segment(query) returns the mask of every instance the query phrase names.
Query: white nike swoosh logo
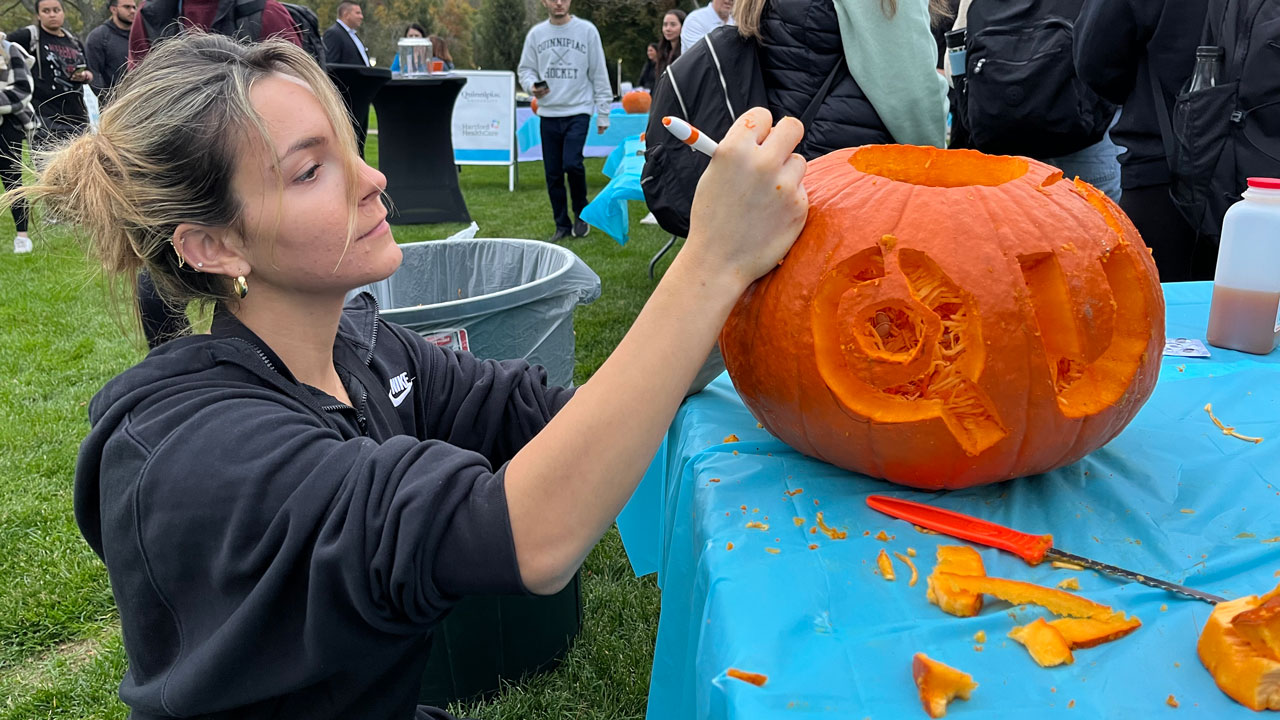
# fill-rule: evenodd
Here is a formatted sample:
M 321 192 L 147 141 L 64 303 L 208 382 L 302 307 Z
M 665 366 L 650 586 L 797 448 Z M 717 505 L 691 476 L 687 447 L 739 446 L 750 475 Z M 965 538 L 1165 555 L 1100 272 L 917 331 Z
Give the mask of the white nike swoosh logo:
M 389 397 L 394 407 L 399 407 L 412 389 L 413 389 L 413 381 L 409 381 L 406 387 L 398 394 L 393 391 L 389 392 Z

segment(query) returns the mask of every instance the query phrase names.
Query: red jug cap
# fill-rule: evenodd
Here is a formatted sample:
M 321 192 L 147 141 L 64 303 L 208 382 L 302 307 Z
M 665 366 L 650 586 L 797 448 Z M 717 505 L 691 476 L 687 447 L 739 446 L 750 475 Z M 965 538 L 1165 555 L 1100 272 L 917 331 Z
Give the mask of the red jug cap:
M 1280 190 L 1280 178 L 1251 177 L 1247 179 L 1248 187 L 1253 188 L 1276 190 Z

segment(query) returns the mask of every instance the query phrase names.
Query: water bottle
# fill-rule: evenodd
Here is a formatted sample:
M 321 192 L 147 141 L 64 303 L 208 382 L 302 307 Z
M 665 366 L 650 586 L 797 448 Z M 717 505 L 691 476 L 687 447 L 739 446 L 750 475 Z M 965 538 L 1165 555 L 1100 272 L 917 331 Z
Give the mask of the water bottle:
M 430 63 L 432 55 L 432 44 L 429 39 L 413 37 L 399 38 L 397 45 L 397 50 L 401 75 L 406 78 L 423 77 L 430 74 Z
M 1215 275 L 1207 337 L 1209 343 L 1218 347 L 1262 355 L 1272 352 L 1280 341 L 1280 178 L 1249 178 L 1242 200 L 1231 206 L 1225 214 Z
M 1196 52 L 1196 62 L 1186 92 L 1192 93 L 1214 87 L 1219 84 L 1222 62 L 1225 52 L 1224 48 L 1217 46 L 1198 46 Z

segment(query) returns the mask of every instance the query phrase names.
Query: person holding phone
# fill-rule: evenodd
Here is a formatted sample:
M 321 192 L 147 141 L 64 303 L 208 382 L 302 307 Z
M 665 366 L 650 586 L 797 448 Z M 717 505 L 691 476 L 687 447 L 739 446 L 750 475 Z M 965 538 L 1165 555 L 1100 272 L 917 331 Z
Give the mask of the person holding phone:
M 545 173 L 556 229 L 548 241 L 557 242 L 568 237 L 585 237 L 590 228 L 579 216 L 587 204 L 586 176 L 583 161 L 583 150 L 592 112 L 596 114 L 597 134 L 603 134 L 608 127 L 613 91 L 610 85 L 600 34 L 592 23 L 569 14 L 571 0 L 541 0 L 550 17 L 531 28 L 526 37 L 518 70 L 521 85 L 537 99 Z M 575 218 L 571 223 L 565 191 L 566 175 Z
M 15 31 L 7 39 L 26 48 L 35 59 L 33 100 L 40 122 L 33 138 L 34 149 L 39 150 L 50 148 L 83 131 L 90 122 L 83 95 L 83 86 L 93 80 L 93 74 L 88 67 L 84 47 L 71 31 L 64 27 L 65 15 L 61 0 L 36 0 L 36 23 Z

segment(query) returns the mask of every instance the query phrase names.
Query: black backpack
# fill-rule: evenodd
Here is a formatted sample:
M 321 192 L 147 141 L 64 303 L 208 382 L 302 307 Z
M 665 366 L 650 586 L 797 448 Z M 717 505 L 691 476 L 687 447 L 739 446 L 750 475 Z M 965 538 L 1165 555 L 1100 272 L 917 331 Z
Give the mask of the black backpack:
M 262 38 L 262 16 L 267 0 L 220 0 L 214 23 L 206 30 L 242 41 L 257 42 Z M 177 20 L 183 13 L 183 0 L 147 0 L 139 10 L 148 37 L 153 44 L 179 34 L 185 27 Z M 321 68 L 325 69 L 325 54 L 317 16 L 309 8 L 289 3 L 282 3 L 288 11 L 301 38 L 303 49 L 314 58 Z
M 312 9 L 306 6 L 282 1 L 282 4 L 289 12 L 301 39 L 302 49 L 314 58 L 322 70 L 326 68 L 325 49 L 319 23 L 318 17 Z
M 1159 86 L 1155 87 L 1156 106 L 1171 171 L 1171 195 L 1175 205 L 1197 231 L 1207 236 L 1218 237 L 1227 208 L 1240 199 L 1249 177 L 1280 177 L 1280 0 L 1210 0 L 1202 44 L 1221 47 L 1225 51 L 1218 85 L 1193 93 L 1181 92 L 1176 99 L 1171 123 Z
M 678 237 L 688 237 L 692 200 L 699 180 L 711 159 L 675 138 L 662 123 L 663 117 L 674 116 L 686 120 L 703 134 L 719 142 L 740 114 L 754 107 L 769 107 L 756 40 L 743 38 L 734 26 L 722 26 L 714 30 L 673 62 L 658 80 L 653 95 L 645 136 L 646 150 L 641 186 L 649 209 L 664 230 Z M 846 64 L 842 61 L 836 64 L 800 119 L 808 127 L 831 86 L 836 74 Z
M 974 0 L 967 12 L 965 73 L 959 83 L 959 112 L 973 147 L 987 153 L 1053 158 L 1076 152 L 1101 140 L 1115 115 L 1116 107 L 1098 96 L 1076 74 L 1073 56 L 1074 24 L 1084 0 Z

